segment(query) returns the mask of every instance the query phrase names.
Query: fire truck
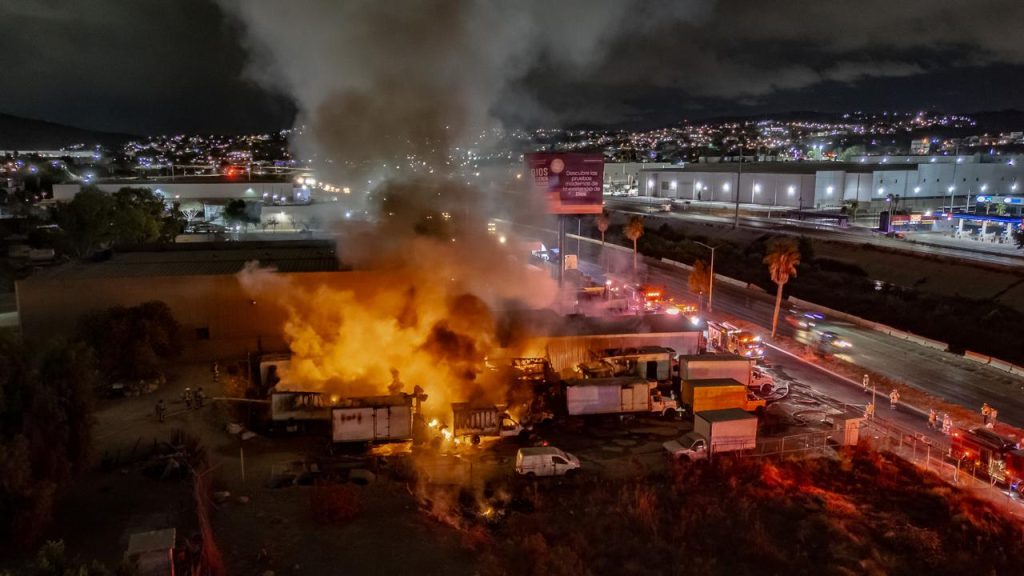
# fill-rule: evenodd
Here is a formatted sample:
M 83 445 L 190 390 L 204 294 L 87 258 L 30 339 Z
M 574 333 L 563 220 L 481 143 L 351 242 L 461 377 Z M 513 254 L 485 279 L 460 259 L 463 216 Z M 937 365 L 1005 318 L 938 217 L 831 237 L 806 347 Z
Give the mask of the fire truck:
M 671 299 L 667 298 L 665 289 L 658 286 L 641 284 L 641 285 L 627 287 L 631 302 L 631 306 L 635 309 L 644 312 L 655 313 L 661 311 L 663 306 L 671 302 Z
M 956 430 L 953 435 L 949 455 L 951 459 L 957 462 L 961 470 L 1005 484 L 1013 490 L 1024 493 L 1024 452 L 1016 440 L 1003 436 L 987 428 L 980 427 L 968 430 Z
M 764 357 L 765 349 L 760 337 L 748 331 L 743 330 L 729 323 L 708 321 L 708 348 L 722 352 L 727 352 L 753 359 L 760 359 Z

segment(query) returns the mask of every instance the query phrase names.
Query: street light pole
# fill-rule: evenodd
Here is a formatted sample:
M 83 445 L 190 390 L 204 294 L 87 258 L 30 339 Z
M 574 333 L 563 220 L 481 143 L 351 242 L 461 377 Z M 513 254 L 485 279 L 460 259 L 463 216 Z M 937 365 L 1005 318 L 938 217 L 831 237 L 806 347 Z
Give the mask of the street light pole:
M 708 249 L 711 251 L 709 278 L 708 297 L 708 312 L 713 311 L 713 294 L 714 272 L 714 256 L 716 248 L 700 242 L 695 241 L 695 243 Z
M 738 229 L 739 225 L 740 195 L 742 178 L 743 155 L 744 153 L 742 144 L 740 144 L 740 153 L 739 164 L 735 194 L 735 212 L 734 229 Z

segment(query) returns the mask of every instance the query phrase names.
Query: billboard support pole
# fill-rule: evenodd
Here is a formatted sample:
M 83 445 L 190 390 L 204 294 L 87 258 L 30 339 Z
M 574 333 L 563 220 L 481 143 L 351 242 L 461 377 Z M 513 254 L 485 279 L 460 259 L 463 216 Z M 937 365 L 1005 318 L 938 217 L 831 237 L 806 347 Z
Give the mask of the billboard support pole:
M 565 225 L 566 217 L 563 215 L 558 215 L 558 240 L 557 242 L 559 254 L 558 285 L 559 289 L 561 289 L 563 285 L 563 281 L 565 262 L 564 258 L 565 238 Z

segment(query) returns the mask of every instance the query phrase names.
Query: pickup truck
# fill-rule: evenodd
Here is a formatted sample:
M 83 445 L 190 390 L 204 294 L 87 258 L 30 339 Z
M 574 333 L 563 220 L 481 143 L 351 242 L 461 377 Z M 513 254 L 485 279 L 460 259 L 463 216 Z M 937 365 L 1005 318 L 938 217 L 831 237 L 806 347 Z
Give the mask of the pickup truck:
M 663 443 L 663 447 L 672 458 L 676 460 L 687 459 L 692 462 L 698 460 L 707 458 L 707 442 L 703 437 L 693 431 L 676 440 L 671 440 Z

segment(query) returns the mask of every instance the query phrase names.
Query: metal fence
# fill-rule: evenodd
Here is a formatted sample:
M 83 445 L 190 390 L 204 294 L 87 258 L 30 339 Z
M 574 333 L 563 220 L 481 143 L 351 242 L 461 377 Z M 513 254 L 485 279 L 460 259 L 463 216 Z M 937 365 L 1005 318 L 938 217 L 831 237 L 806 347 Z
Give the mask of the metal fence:
M 865 419 L 861 431 L 861 439 L 867 441 L 876 449 L 887 450 L 920 467 L 935 473 L 944 480 L 961 487 L 991 489 L 991 485 L 987 479 L 978 475 L 979 471 L 969 465 L 963 466 L 946 458 L 951 448 L 951 441 L 945 438 L 937 440 L 888 420 L 877 418 Z
M 821 431 L 788 436 L 779 438 L 766 438 L 759 441 L 756 448 L 743 454 L 746 457 L 758 457 L 815 454 L 824 452 L 828 447 L 828 442 L 831 432 Z

